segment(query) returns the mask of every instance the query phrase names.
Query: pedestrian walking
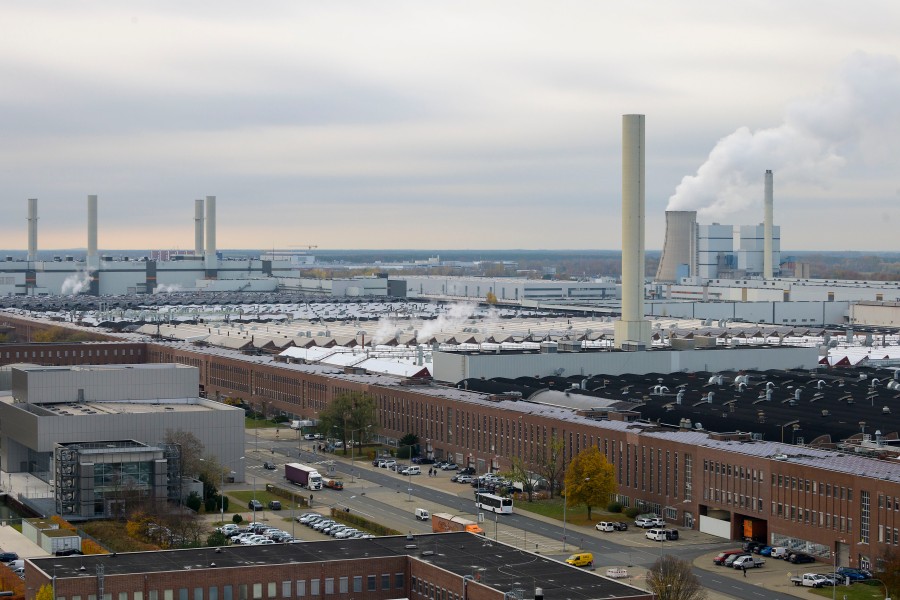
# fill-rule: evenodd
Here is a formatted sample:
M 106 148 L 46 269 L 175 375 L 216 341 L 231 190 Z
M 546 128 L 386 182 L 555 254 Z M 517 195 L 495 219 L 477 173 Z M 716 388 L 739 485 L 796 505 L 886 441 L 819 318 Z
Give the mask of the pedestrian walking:
M 742 565 L 743 577 L 746 578 L 747 568 L 745 564 Z

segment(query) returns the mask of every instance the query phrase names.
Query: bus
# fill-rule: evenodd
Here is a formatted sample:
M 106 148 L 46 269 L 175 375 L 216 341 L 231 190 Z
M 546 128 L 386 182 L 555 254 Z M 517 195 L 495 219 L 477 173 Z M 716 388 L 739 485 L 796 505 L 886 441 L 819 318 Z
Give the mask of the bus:
M 513 512 L 513 502 L 511 498 L 503 497 L 489 493 L 478 493 L 475 500 L 477 508 L 486 510 L 501 514 L 509 514 Z

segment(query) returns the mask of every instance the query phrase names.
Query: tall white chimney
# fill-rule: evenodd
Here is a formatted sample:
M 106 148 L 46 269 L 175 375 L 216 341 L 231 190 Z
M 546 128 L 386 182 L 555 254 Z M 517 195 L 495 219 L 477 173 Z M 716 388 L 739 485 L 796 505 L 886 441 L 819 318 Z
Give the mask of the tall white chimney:
M 206 239 L 205 268 L 209 274 L 217 268 L 216 251 L 216 196 L 206 196 Z
M 773 277 L 773 174 L 771 170 L 766 170 L 765 174 L 764 219 L 764 241 L 763 276 L 765 280 L 771 280 Z
M 651 339 L 650 323 L 644 319 L 644 274 L 645 250 L 644 245 L 645 213 L 645 115 L 623 115 L 622 146 L 623 157 L 622 174 L 622 312 L 620 320 L 615 322 L 615 347 L 620 348 L 650 347 Z
M 97 238 L 97 195 L 89 195 L 87 200 L 88 218 L 87 245 L 87 256 L 86 260 L 87 268 L 91 270 L 97 270 L 99 267 L 99 262 Z
M 195 248 L 194 252 L 197 257 L 204 256 L 204 199 L 195 199 Z
M 37 206 L 37 198 L 28 199 L 28 249 L 27 260 L 31 262 L 37 260 L 38 217 Z

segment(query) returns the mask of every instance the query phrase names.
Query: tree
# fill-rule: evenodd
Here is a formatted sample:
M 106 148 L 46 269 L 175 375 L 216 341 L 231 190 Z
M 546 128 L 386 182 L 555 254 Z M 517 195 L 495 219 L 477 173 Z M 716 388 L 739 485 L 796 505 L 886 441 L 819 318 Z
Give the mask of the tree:
M 647 573 L 646 580 L 649 588 L 659 600 L 704 600 L 707 595 L 698 578 L 693 574 L 690 563 L 670 555 L 666 555 L 657 560 L 650 568 Z
M 225 535 L 219 531 L 215 531 L 207 537 L 206 545 L 211 547 L 214 546 L 224 546 L 228 544 L 228 540 Z
M 575 456 L 568 466 L 565 477 L 565 504 L 586 504 L 589 520 L 591 517 L 591 510 L 593 506 L 605 506 L 616 489 L 614 468 L 596 446 L 592 446 L 585 449 Z
M 348 450 L 348 438 L 351 433 L 358 432 L 362 434 L 367 431 L 371 434 L 377 425 L 377 418 L 375 402 L 370 395 L 359 392 L 350 392 L 337 395 L 320 414 L 319 430 L 327 436 L 337 431 L 340 435 L 345 456 Z
M 498 300 L 496 296 L 492 291 L 488 291 L 486 295 L 486 302 L 491 305 L 496 304 Z
M 191 492 L 185 501 L 185 505 L 192 510 L 198 513 L 203 503 L 202 499 L 197 492 Z
M 173 430 L 169 429 L 166 433 L 165 442 L 171 444 L 177 444 L 180 448 L 180 464 L 182 476 L 193 476 L 203 473 L 213 472 L 217 475 L 220 472 L 210 468 L 212 464 L 203 464 L 207 461 L 202 460 L 205 447 L 201 441 L 191 432 L 182 430 Z
M 400 438 L 397 453 L 397 458 L 404 459 L 408 459 L 419 454 L 419 437 L 412 433 L 409 433 Z
M 34 600 L 53 600 L 53 587 L 49 584 L 43 584 L 39 589 L 37 593 L 34 597 Z
M 875 562 L 875 567 L 872 574 L 879 580 L 883 582 L 887 589 L 889 597 L 893 597 L 900 593 L 900 553 L 897 552 L 890 548 L 886 548 L 884 552 Z
M 527 468 L 525 463 L 522 459 L 515 457 L 511 457 L 511 469 L 503 475 L 514 483 L 521 483 L 523 492 L 527 493 L 528 502 L 533 502 L 533 497 L 535 476 Z
M 553 433 L 548 444 L 544 447 L 544 451 L 543 455 L 538 457 L 537 467 L 541 475 L 548 481 L 550 489 L 550 497 L 552 498 L 555 490 L 559 484 L 561 476 L 564 471 L 563 459 L 564 440 Z

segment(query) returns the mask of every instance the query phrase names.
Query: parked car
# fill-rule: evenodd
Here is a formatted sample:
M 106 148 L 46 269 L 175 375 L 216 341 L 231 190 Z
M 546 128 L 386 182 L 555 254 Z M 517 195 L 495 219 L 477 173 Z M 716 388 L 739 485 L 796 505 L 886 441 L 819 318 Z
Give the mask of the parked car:
M 470 466 L 469 467 L 465 467 L 459 470 L 459 473 L 465 475 L 469 475 L 474 476 L 475 472 L 475 468 Z
M 746 556 L 752 556 L 742 551 L 741 553 L 732 555 L 727 557 L 722 564 L 727 567 L 732 567 L 735 561 L 740 558 Z
M 456 475 L 451 477 L 451 481 L 455 481 L 455 482 L 464 484 L 467 483 L 471 483 L 473 479 L 470 475 Z
M 788 555 L 787 548 L 782 546 L 773 546 L 769 555 L 773 558 L 786 559 Z
M 442 466 L 441 469 L 447 471 L 451 470 L 455 470 L 459 467 L 456 464 L 451 462 L 452 463 L 447 463 Z
M 848 567 L 839 567 L 837 570 L 837 574 L 842 577 L 848 578 L 852 581 L 862 581 L 871 578 L 871 574 L 866 571 Z
M 713 559 L 714 564 L 719 565 L 724 565 L 725 561 L 730 557 L 734 555 L 740 556 L 739 555 L 743 554 L 743 550 L 733 550 L 729 551 L 723 551 L 716 555 Z
M 612 523 L 614 528 L 618 531 L 625 531 L 628 529 L 628 525 L 626 522 L 622 521 L 613 521 Z
M 807 563 L 811 563 L 815 562 L 815 558 L 807 554 L 801 553 L 792 553 L 788 559 L 790 563 L 800 564 Z
M 612 522 L 600 521 L 595 526 L 595 530 L 603 532 L 612 532 L 616 530 Z
M 248 506 L 249 510 L 262 510 L 263 506 L 261 502 L 255 499 L 249 501 Z
M 732 564 L 732 567 L 736 569 L 753 568 L 757 568 L 762 567 L 765 563 L 765 559 L 759 557 L 755 557 L 751 555 L 746 555 L 738 557 Z
M 758 549 L 758 553 L 762 556 L 771 556 L 771 551 L 772 553 L 773 547 L 771 546 L 763 546 Z
M 665 527 L 665 521 L 660 517 L 640 516 L 635 519 L 634 525 L 637 527 L 646 528 L 661 527 Z
M 758 553 L 758 549 L 764 546 L 766 544 L 753 540 L 748 540 L 743 543 L 742 548 L 747 552 L 754 553 Z
M 0 555 L 0 562 L 4 563 L 8 563 L 14 561 L 19 560 L 18 554 L 14 552 L 2 552 Z
M 268 508 L 271 510 L 281 510 L 282 508 L 281 502 L 277 500 L 272 500 L 268 502 Z
M 388 460 L 382 460 L 378 466 L 382 468 L 392 468 L 390 467 L 397 465 L 396 461 L 391 459 L 386 459 Z
M 679 531 L 676 529 L 669 528 L 667 529 L 663 529 L 664 534 L 666 535 L 666 539 L 672 541 L 679 539 Z
M 269 470 L 274 470 L 277 468 L 275 464 L 270 462 L 264 462 L 264 469 Z

